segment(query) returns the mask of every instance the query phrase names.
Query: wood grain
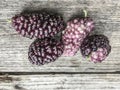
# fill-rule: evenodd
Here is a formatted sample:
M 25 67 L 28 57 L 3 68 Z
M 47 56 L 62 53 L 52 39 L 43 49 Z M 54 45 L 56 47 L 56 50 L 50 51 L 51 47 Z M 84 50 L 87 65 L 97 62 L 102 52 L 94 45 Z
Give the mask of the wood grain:
M 119 77 L 120 75 L 118 74 L 112 75 L 114 74 L 98 74 L 90 75 L 92 74 L 73 75 L 69 74 L 71 75 L 63 75 L 65 74 L 60 75 L 56 74 L 57 75 L 23 75 L 17 76 L 11 75 L 7 77 L 10 77 L 14 80 L 10 81 L 0 82 L 0 90 L 119 90 L 120 86 L 119 83 L 120 85 L 120 77 Z M 18 79 L 20 80 L 16 80 L 16 78 Z M 2 77 L 1 75 L 0 77 Z
M 119 32 L 120 26 L 120 1 L 116 0 L 65 0 L 17 0 L 1 0 L 0 3 L 0 71 L 3 72 L 119 72 L 120 70 L 120 30 Z M 92 63 L 82 58 L 79 51 L 74 57 L 61 57 L 55 62 L 48 64 L 49 65 L 39 66 L 31 65 L 28 60 L 27 55 L 29 45 L 34 41 L 23 37 L 17 34 L 8 21 L 13 16 L 20 13 L 24 10 L 38 10 L 44 8 L 50 8 L 55 10 L 61 13 L 66 21 L 72 17 L 72 16 L 80 13 L 82 9 L 86 9 L 87 10 L 89 15 L 95 22 L 95 31 L 92 33 L 103 34 L 109 37 L 112 48 L 112 50 L 108 58 L 103 63 L 97 64 Z
M 0 90 L 120 90 L 120 29 L 120 1 L 118 0 L 0 0 Z M 17 34 L 17 33 L 13 28 L 10 22 L 9 21 L 15 14 L 19 14 L 23 11 L 32 10 L 40 10 L 42 9 L 45 8 L 53 10 L 54 12 L 58 12 L 62 14 L 66 22 L 68 20 L 73 16 L 81 14 L 81 10 L 85 8 L 88 12 L 88 15 L 94 20 L 95 24 L 95 29 L 93 33 L 99 34 L 103 34 L 109 37 L 110 43 L 112 47 L 112 50 L 109 56 L 104 62 L 97 64 L 92 63 L 87 60 L 89 59 L 83 59 L 79 51 L 74 57 L 61 57 L 57 60 L 54 62 L 47 65 L 41 66 L 32 65 L 28 60 L 27 55 L 29 45 L 35 40 L 33 39 L 31 40 L 27 38 L 21 36 Z

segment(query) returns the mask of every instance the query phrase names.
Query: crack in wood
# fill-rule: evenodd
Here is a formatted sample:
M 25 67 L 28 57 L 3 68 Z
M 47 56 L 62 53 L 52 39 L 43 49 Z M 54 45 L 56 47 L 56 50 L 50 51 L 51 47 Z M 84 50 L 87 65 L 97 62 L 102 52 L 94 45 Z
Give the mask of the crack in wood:
M 20 81 L 20 79 L 18 78 L 14 78 L 10 76 L 7 74 L 0 76 L 0 82 L 4 82 L 9 83 L 15 81 Z
M 14 87 L 15 89 L 20 90 L 27 90 L 25 88 L 21 87 L 21 86 L 16 84 Z

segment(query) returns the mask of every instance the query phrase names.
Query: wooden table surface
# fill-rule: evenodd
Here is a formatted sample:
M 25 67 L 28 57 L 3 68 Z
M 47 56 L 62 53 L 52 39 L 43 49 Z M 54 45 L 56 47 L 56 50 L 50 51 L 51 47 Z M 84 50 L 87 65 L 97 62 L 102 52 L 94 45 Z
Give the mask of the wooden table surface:
M 0 90 L 120 90 L 120 0 L 0 0 Z M 61 57 L 55 62 L 48 64 L 49 65 L 39 66 L 33 65 L 28 61 L 27 56 L 28 48 L 30 44 L 34 41 L 24 37 L 19 36 L 17 33 L 13 28 L 8 20 L 13 16 L 20 13 L 25 10 L 39 10 L 43 8 L 46 8 L 53 9 L 63 14 L 65 21 L 69 20 L 72 16 L 77 14 L 81 12 L 82 8 L 87 10 L 90 17 L 92 17 L 95 23 L 95 31 L 92 33 L 96 33 L 103 34 L 109 37 L 110 43 L 112 47 L 112 50 L 109 56 L 105 61 L 101 63 L 95 64 L 86 60 L 82 58 L 80 52 L 79 52 L 73 57 Z

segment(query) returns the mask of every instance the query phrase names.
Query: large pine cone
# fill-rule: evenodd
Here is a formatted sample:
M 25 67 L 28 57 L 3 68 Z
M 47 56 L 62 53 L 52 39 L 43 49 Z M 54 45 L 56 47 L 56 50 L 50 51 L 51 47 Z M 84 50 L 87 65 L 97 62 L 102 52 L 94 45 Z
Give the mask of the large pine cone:
M 94 25 L 92 19 L 88 18 L 81 19 L 77 18 L 73 20 L 67 22 L 67 26 L 64 33 L 62 39 L 63 37 L 63 40 L 65 47 L 64 51 L 63 56 L 74 56 L 77 51 L 78 51 L 81 44 L 83 40 L 93 29 Z
M 54 13 L 49 14 L 45 12 L 44 13 L 38 14 L 23 14 L 17 15 L 12 18 L 12 24 L 16 31 L 20 34 L 25 37 L 31 38 L 35 37 L 37 38 L 41 38 L 50 37 L 55 35 L 59 32 L 64 29 L 64 23 L 63 19 L 60 15 L 52 14 Z
M 56 41 L 55 39 L 46 38 L 44 39 L 38 39 L 33 42 L 30 46 L 29 48 L 28 57 L 31 63 L 33 64 L 40 65 L 44 65 L 45 63 L 49 63 L 55 61 L 58 57 L 62 55 L 64 47 L 64 46 L 61 40 L 60 41 Z

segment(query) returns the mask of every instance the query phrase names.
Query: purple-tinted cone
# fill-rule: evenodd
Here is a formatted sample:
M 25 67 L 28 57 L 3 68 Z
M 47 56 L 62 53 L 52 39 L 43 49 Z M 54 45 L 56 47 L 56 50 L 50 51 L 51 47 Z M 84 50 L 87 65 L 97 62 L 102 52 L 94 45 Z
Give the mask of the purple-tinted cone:
M 62 37 L 65 47 L 64 51 L 63 56 L 74 56 L 77 52 L 78 51 L 81 44 L 83 40 L 86 36 L 90 34 L 93 29 L 94 25 L 93 20 L 89 18 L 84 18 L 82 19 L 78 18 L 74 18 L 76 19 L 67 22 L 67 26 L 64 33 Z
M 111 45 L 110 47 L 109 41 L 107 37 L 103 35 L 93 35 L 86 37 L 83 41 L 80 48 L 81 52 L 84 57 L 90 57 L 91 61 L 96 62 L 94 63 L 101 62 L 104 60 L 105 60 L 106 56 L 107 57 L 111 50 Z
M 12 24 L 16 31 L 20 34 L 25 37 L 32 38 L 37 37 L 35 38 L 40 38 L 51 37 L 62 31 L 64 28 L 64 23 L 63 19 L 60 15 L 52 14 L 42 13 L 40 14 L 26 14 L 22 15 L 24 14 L 17 15 L 12 18 Z
M 39 65 L 43 65 L 47 63 L 53 62 L 54 61 L 59 57 L 61 56 L 63 52 L 64 46 L 61 40 L 59 41 L 53 40 L 55 39 L 46 38 L 44 39 L 38 39 L 36 40 L 30 45 L 28 55 L 29 61 L 33 64 Z

